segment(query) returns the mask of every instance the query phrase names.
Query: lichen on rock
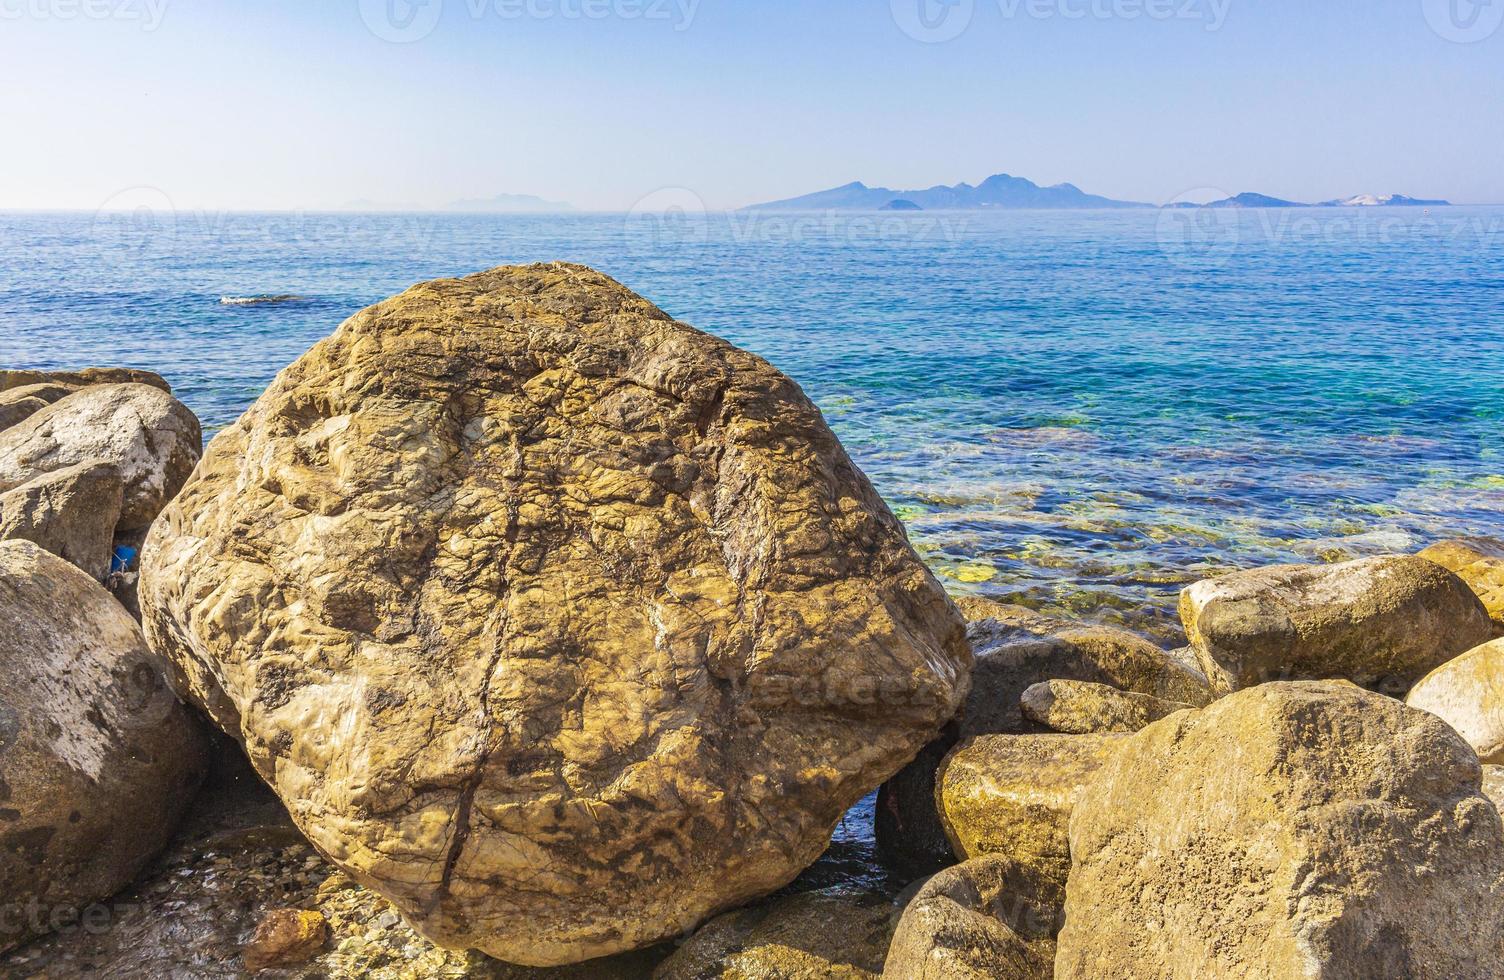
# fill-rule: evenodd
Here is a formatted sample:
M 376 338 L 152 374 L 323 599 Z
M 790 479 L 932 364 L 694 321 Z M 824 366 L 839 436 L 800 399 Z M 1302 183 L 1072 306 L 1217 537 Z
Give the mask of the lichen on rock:
M 644 946 L 784 884 L 818 856 L 844 811 L 919 751 L 965 696 L 970 659 L 960 618 L 893 518 L 796 385 L 758 358 L 676 321 L 605 276 L 576 265 L 518 267 L 423 284 L 357 315 L 283 372 L 241 420 L 217 436 L 185 489 L 152 528 L 141 575 L 144 622 L 177 685 L 240 742 L 314 844 L 354 878 L 386 895 L 424 935 L 526 965 L 559 965 Z

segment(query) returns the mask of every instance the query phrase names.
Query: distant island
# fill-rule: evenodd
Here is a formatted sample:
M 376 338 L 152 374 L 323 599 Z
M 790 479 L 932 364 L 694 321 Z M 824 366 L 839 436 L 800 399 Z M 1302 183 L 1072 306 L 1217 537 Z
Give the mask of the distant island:
M 749 206 L 746 210 L 795 211 L 811 210 L 888 211 L 1015 209 L 1064 210 L 1153 208 L 1151 204 L 1118 200 L 1090 194 L 1067 182 L 1043 187 L 1027 179 L 999 173 L 978 184 L 937 185 L 923 190 L 895 190 L 883 187 L 870 187 L 859 181 L 797 197 Z M 1449 206 L 1449 201 L 1420 199 L 1398 194 L 1380 195 L 1365 194 L 1313 204 L 1290 201 L 1254 192 L 1248 192 L 1204 204 L 1179 202 L 1165 206 L 1175 208 L 1284 208 L 1414 206 L 1436 207 Z

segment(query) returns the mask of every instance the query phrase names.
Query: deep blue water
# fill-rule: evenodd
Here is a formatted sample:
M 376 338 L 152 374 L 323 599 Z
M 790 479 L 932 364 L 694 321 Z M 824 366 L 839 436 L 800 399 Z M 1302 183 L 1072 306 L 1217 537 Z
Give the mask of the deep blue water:
M 0 214 L 0 364 L 40 368 L 122 364 L 160 371 L 212 430 L 236 418 L 276 372 L 356 310 L 418 281 L 509 263 L 567 258 L 603 269 L 682 319 L 762 354 L 800 382 L 909 528 L 916 545 L 948 583 L 1091 619 L 1126 620 L 1168 636 L 1179 584 L 1222 569 L 1286 560 L 1327 560 L 1416 547 L 1441 534 L 1504 532 L 1504 209 L 1215 212 L 1034 212 L 848 216 L 702 215 L 652 216 L 256 215 L 150 211 L 128 214 Z M 303 296 L 275 304 L 222 305 L 221 297 Z

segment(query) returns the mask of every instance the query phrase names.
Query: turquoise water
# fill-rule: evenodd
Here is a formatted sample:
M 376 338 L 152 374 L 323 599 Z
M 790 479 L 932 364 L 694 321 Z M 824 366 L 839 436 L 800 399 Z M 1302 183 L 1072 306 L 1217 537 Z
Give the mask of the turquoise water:
M 277 371 L 353 312 L 417 281 L 516 262 L 565 259 L 592 264 L 647 296 L 673 315 L 764 355 L 803 385 L 948 584 L 1086 618 L 1127 621 L 1171 640 L 1180 584 L 1228 568 L 1288 560 L 1328 560 L 1417 547 L 1440 534 L 1504 532 L 1504 209 L 1253 212 L 1033 212 L 850 216 L 702 215 L 650 216 L 230 215 L 142 209 L 130 214 L 0 214 L 0 364 L 41 368 L 96 364 L 147 367 L 165 375 L 211 430 L 236 418 Z M 274 303 L 225 305 L 222 297 L 293 296 Z

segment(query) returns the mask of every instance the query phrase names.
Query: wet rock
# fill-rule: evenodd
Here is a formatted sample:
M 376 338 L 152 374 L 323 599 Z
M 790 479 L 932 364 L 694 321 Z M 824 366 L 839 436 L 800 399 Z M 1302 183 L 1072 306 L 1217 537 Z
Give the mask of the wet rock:
M 1071 869 L 1055 971 L 1060 980 L 1144 976 L 1492 978 L 1504 956 L 1504 823 L 1480 791 L 1481 768 L 1469 747 L 1438 718 L 1344 682 L 1272 683 L 1234 694 L 1200 711 L 1178 713 L 1128 738 L 1082 793 L 1070 824 Z
M 1473 747 L 1482 762 L 1490 764 L 1504 764 L 1504 640 L 1495 640 L 1475 648 L 1441 666 L 1417 682 L 1406 697 L 1406 703 L 1412 707 L 1432 713 L 1445 721 Z
M 1327 566 L 1285 565 L 1239 572 L 1194 584 L 1181 592 L 1180 609 L 1189 639 L 1215 689 L 1223 693 L 1278 679 L 1338 678 L 1400 696 L 1425 673 L 1492 637 L 1493 627 L 1481 602 L 1456 575 L 1430 561 L 1410 556 L 1384 556 Z
M 896 915 L 892 902 L 884 895 L 837 888 L 776 899 L 722 915 L 703 926 L 653 973 L 653 980 L 874 980 L 882 973 Z
M 1056 680 L 1034 685 L 1026 690 L 1020 700 L 1024 714 L 1032 720 L 1055 731 L 1070 734 L 1084 734 L 1117 732 L 1128 733 L 1135 732 L 1160 719 L 1180 710 L 1194 709 L 1190 705 L 1120 690 L 1106 685 L 1079 681 Z
M 1071 861 L 1067 834 L 1070 815 L 1085 784 L 1124 742 L 1125 735 L 1046 735 L 983 735 L 963 743 L 947 757 L 938 774 L 936 796 L 941 822 L 958 858 L 965 860 L 988 854 L 1005 854 L 1038 876 L 1064 880 Z
M 959 740 L 985 734 L 1045 732 L 1049 727 L 1025 715 L 1020 702 L 1026 689 L 1048 680 L 1067 679 L 1107 684 L 1131 692 L 1202 705 L 1211 697 L 1207 682 L 1193 662 L 1161 649 L 1142 637 L 1116 628 L 1088 625 L 1044 616 L 1023 607 L 1006 605 L 978 597 L 961 597 L 956 603 L 967 620 L 967 635 L 975 656 L 972 686 L 957 722 L 880 790 L 876 834 L 884 858 L 913 881 L 955 862 L 935 807 L 935 773 L 939 762 Z
M 158 388 L 140 384 L 90 386 L 64 398 L 0 433 L 0 492 L 11 490 L 46 474 L 88 462 L 103 461 L 117 466 L 124 488 L 117 531 L 124 534 L 146 528 L 189 475 L 198 458 L 202 441 L 199 423 L 186 406 Z
M 1471 537 L 1442 541 L 1427 548 L 1419 553 L 1419 557 L 1443 566 L 1458 575 L 1479 598 L 1499 631 L 1504 632 L 1504 540 L 1486 537 Z
M 282 908 L 268 911 L 262 918 L 253 937 L 242 953 L 242 961 L 247 971 L 256 972 L 270 968 L 284 968 L 296 966 L 306 962 L 318 954 L 328 939 L 328 923 L 321 912 L 307 910 Z
M 964 695 L 970 659 L 959 617 L 886 508 L 797 387 L 761 360 L 675 321 L 608 278 L 575 265 L 500 269 L 463 279 L 426 283 L 354 317 L 282 374 L 244 417 L 214 440 L 193 479 L 154 526 L 144 551 L 141 599 L 148 631 L 183 689 L 239 740 L 313 842 L 355 880 L 383 892 L 424 935 L 530 966 L 561 965 L 649 944 L 786 883 L 819 855 L 844 812 L 930 741 Z
M 902 913 L 890 946 L 883 976 L 886 980 L 1048 980 L 1052 976 L 1056 937 L 1063 922 L 1065 882 L 1002 855 L 986 855 L 937 873 L 922 886 Z
M 149 371 L 120 368 L 86 368 L 75 371 L 0 370 L 0 392 L 7 392 L 23 387 L 38 385 L 59 386 L 74 390 L 95 385 L 132 384 L 145 384 L 171 394 L 171 387 L 160 375 Z
M 204 773 L 205 749 L 198 728 L 159 675 L 137 625 L 101 587 L 80 570 L 27 541 L 0 541 L 0 890 L 7 914 L 0 918 L 0 951 L 50 930 L 80 928 L 101 914 L 95 906 L 123 887 L 167 841 Z

